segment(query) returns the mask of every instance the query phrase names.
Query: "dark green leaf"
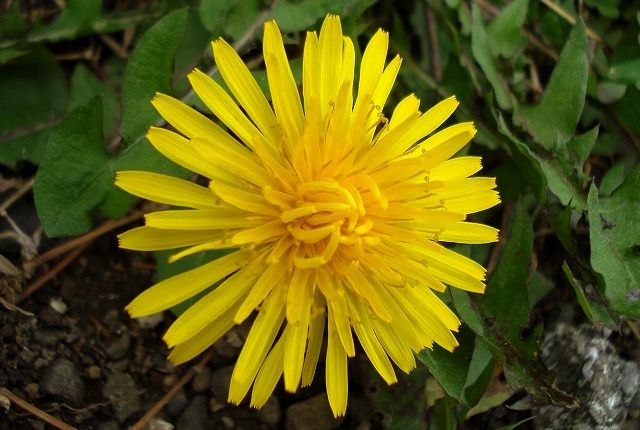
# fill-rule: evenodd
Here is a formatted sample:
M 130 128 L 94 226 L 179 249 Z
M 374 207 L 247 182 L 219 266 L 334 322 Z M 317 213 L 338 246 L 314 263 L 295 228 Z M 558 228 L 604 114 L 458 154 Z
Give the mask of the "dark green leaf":
M 488 39 L 479 7 L 474 2 L 473 9 L 472 46 L 472 52 L 474 57 L 481 67 L 484 72 L 487 79 L 491 84 L 494 90 L 499 107 L 503 109 L 510 109 L 512 104 L 511 99 L 511 95 L 507 84 L 503 77 L 499 72 L 496 65 L 490 49 L 490 42 Z
M 173 71 L 174 57 L 182 39 L 187 15 L 187 9 L 180 9 L 166 15 L 145 33 L 134 50 L 129 60 L 124 79 L 122 97 L 122 114 L 123 118 L 121 132 L 124 139 L 129 145 L 137 142 L 153 123 L 158 121 L 159 116 L 153 108 L 150 102 L 157 91 L 167 94 L 172 94 L 171 79 Z
M 516 112 L 519 121 L 546 150 L 559 152 L 572 137 L 581 114 L 585 100 L 588 75 L 587 40 L 584 23 L 579 22 L 574 28 L 562 52 L 548 84 L 540 104 L 532 108 L 520 108 Z
M 374 370 L 367 360 L 360 361 L 364 382 L 365 394 L 371 403 L 374 412 L 382 417 L 382 428 L 389 430 L 420 430 L 425 428 L 425 416 L 426 408 L 425 389 L 427 373 L 425 367 L 419 366 L 409 374 L 399 373 L 397 376 L 398 382 L 392 385 L 387 385 Z
M 30 160 L 38 163 L 42 157 L 44 148 L 52 130 L 60 122 L 68 104 L 68 90 L 62 69 L 49 52 L 40 48 L 5 65 L 0 68 L 0 104 L 2 111 L 0 118 L 0 162 L 13 167 L 18 160 Z
M 578 303 L 587 317 L 592 323 L 598 324 L 603 324 L 612 328 L 615 328 L 615 322 L 604 304 L 600 303 L 596 300 L 591 299 L 586 287 L 582 285 L 580 281 L 576 279 L 571 270 L 565 261 L 562 266 L 562 269 L 568 281 L 574 290 Z
M 599 190 L 600 195 L 606 196 L 610 196 L 618 187 L 622 185 L 624 181 L 629 169 L 629 164 L 623 161 L 620 161 L 612 166 L 605 174 L 602 179 Z
M 90 29 L 92 24 L 100 15 L 102 8 L 102 0 L 87 1 L 85 0 L 67 0 L 60 14 L 53 23 L 46 27 L 44 31 L 48 33 L 53 34 L 60 32 L 64 32 L 69 33 L 67 37 L 71 38 Z
M 522 331 L 529 326 L 529 312 L 527 286 L 529 275 L 529 263 L 533 240 L 532 222 L 522 203 L 516 207 L 514 218 L 511 223 L 510 233 L 495 271 L 488 280 L 485 295 L 469 297 L 466 293 L 458 292 L 452 295 L 457 310 L 470 327 L 489 344 L 496 357 L 502 364 L 509 384 L 515 388 L 525 388 L 535 398 L 556 404 L 568 406 L 576 404 L 576 399 L 557 389 L 551 376 L 537 358 L 537 335 L 527 338 L 522 336 Z
M 59 125 L 48 144 L 44 158 L 36 176 L 34 191 L 36 207 L 45 232 L 51 237 L 76 235 L 85 232 L 91 227 L 90 212 L 102 199 L 109 185 L 109 177 L 98 173 L 108 157 L 102 142 L 102 112 L 100 100 L 96 99 L 77 109 L 67 116 L 63 122 Z
M 467 408 L 474 406 L 482 395 L 491 375 L 493 368 L 493 357 L 482 341 L 477 339 L 467 327 L 463 326 L 456 337 L 460 345 L 451 353 L 435 345 L 433 349 L 425 349 L 418 356 L 419 360 L 426 365 L 430 372 L 440 384 L 447 394 L 457 400 Z
M 119 124 L 120 106 L 115 94 L 102 82 L 96 77 L 83 65 L 78 65 L 72 75 L 71 84 L 71 99 L 69 109 L 71 110 L 85 104 L 92 99 L 96 97 L 101 97 L 103 104 L 103 126 L 105 139 L 115 133 Z
M 521 33 L 521 29 L 526 19 L 528 4 L 528 0 L 514 0 L 505 7 L 496 18 L 492 21 L 487 30 L 487 34 L 490 48 L 496 57 L 500 55 L 508 58 L 512 57 L 521 49 L 526 46 L 527 38 Z
M 299 1 L 291 0 L 283 0 L 276 3 L 273 13 L 273 17 L 277 22 L 282 31 L 287 32 L 293 32 L 311 29 L 319 20 L 323 18 L 329 13 L 337 14 L 342 16 L 347 17 L 353 14 L 354 8 L 363 7 L 367 7 L 378 0 L 349 0 L 337 2 L 330 0 L 303 0 Z
M 541 204 L 545 202 L 548 183 L 540 162 L 537 156 L 531 151 L 527 145 L 514 136 L 507 126 L 503 116 L 498 112 L 496 119 L 500 133 L 507 137 L 507 143 L 511 152 L 511 156 L 513 160 L 518 166 L 522 174 L 527 181 L 537 200 Z
M 28 25 L 21 13 L 20 8 L 20 2 L 14 1 L 9 3 L 9 5 L 6 9 L 0 16 L 0 39 L 20 36 L 28 30 Z
M 591 252 L 591 262 L 593 269 L 603 277 L 605 286 L 604 293 L 612 309 L 626 317 L 632 318 L 640 316 L 640 225 L 637 221 L 637 215 L 640 211 L 640 168 L 637 168 L 629 175 L 622 186 L 609 198 L 599 200 L 597 188 L 593 184 L 590 190 L 588 200 Z

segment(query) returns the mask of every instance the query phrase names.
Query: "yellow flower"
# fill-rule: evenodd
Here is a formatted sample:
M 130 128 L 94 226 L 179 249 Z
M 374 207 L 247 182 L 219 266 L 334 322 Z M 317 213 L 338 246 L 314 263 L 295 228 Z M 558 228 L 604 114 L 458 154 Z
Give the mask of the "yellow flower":
M 116 185 L 130 193 L 157 202 L 190 209 L 173 209 L 146 214 L 146 225 L 120 235 L 120 247 L 142 251 L 185 248 L 171 257 L 171 261 L 203 250 L 232 249 L 227 255 L 150 287 L 126 307 L 134 318 L 162 311 L 220 283 L 175 320 L 165 335 L 173 363 L 182 363 L 199 354 L 233 327 L 257 313 L 232 375 L 228 401 L 239 404 L 252 386 L 251 405 L 258 408 L 266 402 L 283 374 L 285 390 L 293 392 L 312 383 L 327 326 L 326 388 L 330 405 L 336 417 L 345 414 L 348 393 L 347 358 L 356 355 L 353 332 L 378 373 L 389 384 L 396 382 L 393 364 L 406 373 L 416 366 L 414 354 L 437 343 L 450 352 L 458 345 L 452 331 L 459 329 L 459 319 L 433 292 L 446 290 L 446 285 L 482 294 L 486 270 L 479 264 L 440 245 L 438 241 L 474 244 L 496 241 L 497 229 L 465 220 L 468 215 L 499 204 L 494 178 L 470 177 L 481 169 L 480 157 L 466 156 L 451 159 L 475 134 L 473 123 L 460 123 L 433 133 L 453 112 L 458 103 L 453 96 L 421 114 L 417 97 L 411 94 L 398 103 L 389 120 L 382 113 L 402 61 L 398 55 L 386 65 L 389 35 L 380 29 L 364 49 L 354 102 L 354 43 L 342 34 L 340 18 L 328 15 L 319 34 L 308 32 L 304 47 L 301 98 L 287 60 L 281 35 L 275 22 L 265 23 L 263 48 L 271 99 L 271 105 L 234 49 L 222 39 L 212 42 L 216 64 L 230 92 L 197 69 L 188 76 L 196 93 L 226 129 L 174 98 L 159 93 L 151 103 L 176 131 L 152 127 L 147 138 L 165 157 L 210 180 L 208 188 L 170 176 L 138 171 L 118 171 Z

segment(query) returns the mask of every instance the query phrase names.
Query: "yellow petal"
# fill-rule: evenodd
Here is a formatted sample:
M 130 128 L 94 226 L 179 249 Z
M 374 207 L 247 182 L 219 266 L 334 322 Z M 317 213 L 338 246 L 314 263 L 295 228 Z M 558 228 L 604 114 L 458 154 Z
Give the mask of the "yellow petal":
M 220 85 L 204 73 L 196 69 L 187 76 L 194 90 L 199 97 L 214 114 L 249 147 L 253 146 L 254 135 L 261 133 L 246 116 L 234 101 Z
M 297 86 L 290 68 L 279 29 L 275 21 L 267 21 L 264 27 L 263 50 L 269 86 L 273 104 L 276 116 L 283 125 L 287 139 L 291 144 L 296 143 L 302 131 L 303 119 L 303 113 Z
M 237 303 L 253 285 L 253 283 L 259 274 L 258 269 L 260 264 L 265 261 L 260 258 L 254 258 L 252 262 L 233 275 L 228 278 L 216 288 L 192 305 L 176 319 L 167 331 L 163 338 L 169 347 L 180 344 L 195 336 L 208 325 L 222 317 L 231 308 L 238 309 Z M 233 316 L 229 322 L 233 322 Z
M 264 218 L 233 209 L 228 209 L 223 209 L 181 210 L 169 210 L 150 213 L 145 215 L 146 223 L 148 226 L 160 229 L 208 230 L 215 229 L 241 228 L 254 226 L 264 223 Z
M 343 348 L 332 319 L 328 320 L 328 340 L 326 358 L 326 366 L 325 373 L 327 394 L 330 406 L 333 412 L 336 417 L 345 416 L 348 395 L 347 356 Z
M 273 392 L 283 372 L 283 364 L 285 348 L 284 336 L 281 336 L 267 356 L 258 373 L 253 387 L 250 405 L 255 408 L 261 408 L 266 403 Z
M 312 308 L 309 327 L 307 351 L 305 355 L 302 373 L 301 382 L 302 387 L 310 386 L 313 380 L 321 350 L 326 317 L 325 306 L 325 300 L 322 294 L 316 293 L 315 298 L 315 302 Z
M 348 295 L 347 300 L 350 309 L 357 320 L 353 326 L 357 336 L 367 356 L 381 377 L 389 384 L 397 382 L 395 373 L 387 355 L 376 336 L 373 330 L 373 326 L 367 311 L 360 298 Z
M 214 194 L 206 188 L 185 180 L 169 176 L 156 173 L 140 171 L 118 171 L 116 175 L 115 185 L 128 192 L 139 197 L 157 202 L 175 206 L 187 207 L 203 209 L 216 207 L 216 199 Z
M 134 299 L 126 308 L 132 317 L 139 317 L 152 314 L 169 308 L 197 294 L 226 276 L 238 270 L 245 265 L 251 255 L 251 251 L 236 251 L 196 268 L 164 280 L 147 289 Z
M 233 178 L 228 177 L 225 172 L 216 167 L 197 153 L 194 149 L 189 140 L 178 134 L 162 128 L 151 127 L 147 134 L 147 138 L 155 148 L 167 158 L 188 169 L 203 176 L 210 178 L 218 178 L 223 177 L 228 180 L 233 180 Z
M 284 319 L 283 288 L 275 288 L 264 304 L 254 322 L 234 368 L 232 375 L 228 401 L 234 404 L 239 404 L 245 396 L 255 378 L 258 371 L 271 347 Z
M 212 43 L 213 51 L 216 64 L 225 82 L 237 100 L 270 143 L 275 146 L 279 144 L 278 129 L 278 124 L 273 112 L 260 88 L 251 73 L 237 53 L 228 43 L 220 38 Z
M 193 231 L 175 230 L 157 229 L 147 226 L 143 226 L 126 231 L 118 236 L 120 248 L 142 251 L 151 251 L 169 249 L 195 245 L 204 242 L 221 239 L 223 237 L 222 232 L 214 230 L 205 230 Z
M 233 320 L 233 315 L 236 308 L 230 308 L 215 320 L 203 328 L 198 332 L 193 333 L 193 336 L 183 343 L 178 344 L 171 352 L 167 358 L 176 365 L 183 363 L 195 357 L 218 340 L 234 325 Z

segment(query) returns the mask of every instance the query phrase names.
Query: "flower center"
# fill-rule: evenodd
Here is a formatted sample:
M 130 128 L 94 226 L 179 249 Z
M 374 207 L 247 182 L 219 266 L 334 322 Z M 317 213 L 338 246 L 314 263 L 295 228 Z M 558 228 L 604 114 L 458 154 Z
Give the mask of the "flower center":
M 340 261 L 340 265 L 348 265 L 360 255 L 365 252 L 365 248 L 380 243 L 380 238 L 372 231 L 375 224 L 375 218 L 367 213 L 367 209 L 386 205 L 386 200 L 381 194 L 373 179 L 363 174 L 339 181 L 331 179 L 319 179 L 299 183 L 292 194 L 269 189 L 263 190 L 266 198 L 273 202 L 277 200 L 282 210 L 280 217 L 288 232 L 289 254 L 295 266 L 302 269 L 316 268 L 331 262 Z

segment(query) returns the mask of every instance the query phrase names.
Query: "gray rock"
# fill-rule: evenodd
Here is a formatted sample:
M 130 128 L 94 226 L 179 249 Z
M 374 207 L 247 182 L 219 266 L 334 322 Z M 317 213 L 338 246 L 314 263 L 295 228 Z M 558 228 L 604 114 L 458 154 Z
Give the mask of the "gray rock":
M 96 426 L 97 430 L 119 430 L 120 426 L 118 422 L 114 420 L 110 420 L 101 423 Z
M 180 389 L 171 399 L 167 404 L 167 410 L 169 414 L 173 417 L 178 416 L 184 409 L 188 403 L 188 399 L 184 390 L 185 389 Z
M 70 403 L 74 406 L 82 406 L 85 392 L 85 387 L 78 368 L 74 363 L 64 358 L 60 358 L 53 361 L 44 371 L 43 376 L 40 382 L 40 387 L 43 393 L 50 394 Z
M 106 350 L 108 356 L 113 360 L 118 360 L 124 357 L 128 351 L 131 343 L 131 339 L 128 332 L 124 332 L 122 335 L 110 343 Z
M 605 430 L 620 430 L 627 414 L 627 410 L 633 399 L 640 383 L 640 371 L 635 363 L 620 358 L 608 338 L 611 332 L 588 325 L 583 325 L 577 328 L 561 323 L 545 336 L 541 349 L 541 357 L 546 366 L 555 373 L 557 383 L 560 388 L 579 398 L 581 407 L 569 410 L 549 405 L 538 407 L 534 414 L 537 427 L 541 429 L 555 429 L 580 430 L 584 429 Z
M 176 424 L 176 430 L 207 430 L 207 397 L 200 395 L 194 397 L 179 418 Z
M 271 428 L 276 428 L 280 422 L 282 416 L 280 404 L 278 398 L 272 395 L 262 408 L 257 411 L 258 418 L 265 424 Z
M 120 423 L 124 422 L 127 418 L 141 409 L 141 403 L 136 384 L 132 377 L 127 373 L 113 373 L 108 377 L 105 385 L 102 390 L 105 397 L 111 401 L 116 417 Z
M 156 417 L 155 417 L 145 426 L 145 430 L 172 430 L 174 429 L 174 425 L 160 418 Z
M 292 405 L 287 409 L 286 416 L 286 430 L 331 430 L 337 428 L 343 420 L 334 418 L 327 399 L 326 394 L 323 393 L 301 402 Z
M 229 386 L 230 381 L 233 370 L 233 365 L 214 370 L 212 374 L 211 381 L 211 390 L 216 400 L 220 403 L 225 403 L 227 402 Z
M 192 387 L 193 391 L 197 393 L 201 393 L 205 391 L 210 387 L 211 383 L 211 377 L 212 379 L 211 370 L 206 366 L 201 372 L 197 373 L 193 379 L 192 383 Z

